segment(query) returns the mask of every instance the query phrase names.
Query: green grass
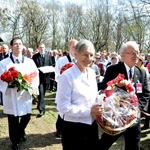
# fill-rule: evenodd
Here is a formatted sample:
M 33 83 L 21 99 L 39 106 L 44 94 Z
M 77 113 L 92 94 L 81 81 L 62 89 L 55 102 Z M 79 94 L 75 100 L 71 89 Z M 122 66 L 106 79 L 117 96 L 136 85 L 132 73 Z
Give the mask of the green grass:
M 58 113 L 56 109 L 55 98 L 56 93 L 49 93 L 47 92 L 45 97 L 46 111 L 44 116 L 40 118 L 36 118 L 36 115 L 39 113 L 36 107 L 38 105 L 33 105 L 33 112 L 31 120 L 26 130 L 27 136 L 28 139 L 26 143 L 22 143 L 21 147 L 23 148 L 20 150 L 60 150 L 62 149 L 61 144 L 61 139 L 56 138 L 54 134 L 56 130 L 55 125 Z M 1 119 L 0 126 L 0 150 L 10 150 L 10 143 L 11 145 L 8 135 L 8 128 L 7 119 L 6 115 L 4 115 L 2 110 L 2 106 L 0 106 L 0 121 Z M 150 148 L 150 129 L 147 130 L 143 131 L 142 130 L 141 145 L 141 150 L 149 150 Z M 124 141 L 123 136 L 116 141 L 110 149 L 111 150 L 123 150 L 124 148 Z M 144 118 L 142 118 L 141 121 L 142 122 L 141 124 L 142 126 L 144 122 Z M 102 131 L 100 131 L 100 136 L 102 133 Z

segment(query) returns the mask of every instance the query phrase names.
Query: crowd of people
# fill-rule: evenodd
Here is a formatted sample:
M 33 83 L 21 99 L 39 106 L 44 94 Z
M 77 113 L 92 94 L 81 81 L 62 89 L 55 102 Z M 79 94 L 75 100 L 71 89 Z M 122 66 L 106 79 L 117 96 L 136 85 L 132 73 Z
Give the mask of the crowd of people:
M 68 43 L 68 50 L 64 52 L 60 50 L 54 50 L 46 51 L 45 44 L 41 43 L 40 42 L 35 52 L 32 48 L 26 48 L 23 43 L 21 38 L 15 37 L 10 42 L 10 47 L 5 44 L 1 44 L 0 63 L 0 75 L 7 71 L 12 67 L 14 67 L 23 74 L 26 74 L 26 70 L 32 72 L 36 71 L 36 76 L 31 82 L 32 92 L 37 95 L 36 103 L 39 113 L 36 118 L 41 117 L 45 114 L 46 108 L 44 99 L 46 91 L 52 92 L 56 92 L 56 96 L 55 101 L 58 112 L 58 117 L 56 123 L 56 136 L 62 139 L 62 144 L 63 150 L 80 150 L 84 149 L 91 150 L 108 150 L 115 141 L 122 135 L 124 135 L 125 143 L 125 150 L 140 150 L 141 129 L 146 131 L 150 126 L 150 121 L 149 116 L 145 115 L 150 113 L 150 105 L 149 101 L 150 97 L 150 54 L 147 55 L 140 53 L 139 46 L 135 41 L 128 41 L 121 46 L 119 53 L 102 51 L 102 52 L 96 51 L 92 42 L 88 40 L 81 40 L 71 39 Z M 129 70 L 131 71 L 130 75 L 132 78 L 134 83 L 135 91 L 139 101 L 139 108 L 145 117 L 145 122 L 142 128 L 141 127 L 140 117 L 134 125 L 118 135 L 113 136 L 104 132 L 100 138 L 99 135 L 98 126 L 96 122 L 96 116 L 103 115 L 105 110 L 102 105 L 97 103 L 96 99 L 98 92 L 106 89 L 108 81 L 112 80 L 118 76 L 119 73 L 124 74 L 126 80 L 130 80 L 129 74 Z M 17 87 L 9 87 L 7 83 L 0 80 L 0 86 L 4 88 L 0 88 L 0 102 L 3 107 L 4 112 L 8 117 L 9 136 L 12 143 L 12 149 L 16 150 L 20 150 L 20 141 L 25 142 L 27 138 L 25 131 L 26 127 L 29 123 L 32 112 L 32 106 L 34 98 L 32 94 L 22 89 L 21 91 L 17 91 Z M 63 66 L 69 63 L 73 64 L 72 66 L 61 74 L 60 72 Z M 43 68 L 47 66 L 52 66 L 55 70 L 44 72 L 38 68 Z M 125 84 L 120 82 L 116 85 L 124 90 Z M 140 92 L 136 91 L 137 87 L 140 83 L 142 89 Z

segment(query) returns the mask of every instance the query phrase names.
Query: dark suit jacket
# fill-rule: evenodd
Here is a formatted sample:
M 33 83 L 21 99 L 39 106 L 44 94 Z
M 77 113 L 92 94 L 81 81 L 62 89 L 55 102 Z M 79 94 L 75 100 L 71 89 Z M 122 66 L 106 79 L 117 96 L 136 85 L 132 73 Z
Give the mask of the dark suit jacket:
M 53 67 L 55 67 L 55 56 L 51 56 L 52 64 Z
M 150 91 L 148 89 L 148 85 L 147 81 L 146 74 L 145 70 L 141 69 L 136 66 L 135 65 L 134 74 L 133 81 L 134 83 L 134 87 L 136 87 L 136 84 L 140 82 L 141 84 L 142 82 L 142 93 L 136 93 L 137 96 L 139 100 L 139 109 L 142 110 L 146 105 L 150 97 Z M 123 74 L 125 75 L 125 79 L 128 79 L 128 77 L 124 63 L 118 63 L 120 64 L 113 65 L 107 68 L 103 81 L 98 85 L 99 90 L 104 90 L 107 86 L 107 82 L 111 80 L 112 80 L 117 77 L 119 73 Z M 126 87 L 122 88 L 125 89 L 125 88 Z
M 40 53 L 35 53 L 37 54 L 34 54 L 32 58 L 35 63 L 38 69 L 38 67 L 48 66 L 51 66 L 52 65 L 52 61 L 50 55 L 46 53 L 44 54 L 44 58 L 42 58 Z M 50 77 L 50 73 L 43 74 L 40 70 L 39 72 L 39 75 L 40 83 L 47 82 L 45 83 L 49 83 Z

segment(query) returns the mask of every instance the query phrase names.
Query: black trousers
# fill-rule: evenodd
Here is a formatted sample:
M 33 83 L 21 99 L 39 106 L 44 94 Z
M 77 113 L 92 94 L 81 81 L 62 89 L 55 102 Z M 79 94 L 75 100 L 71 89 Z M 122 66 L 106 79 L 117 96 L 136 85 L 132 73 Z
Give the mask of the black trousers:
M 57 118 L 56 125 L 56 130 L 60 132 L 62 132 L 63 124 L 63 120 L 60 116 L 59 113 Z
M 133 126 L 129 128 L 124 132 L 120 134 L 115 136 L 109 135 L 105 133 L 103 133 L 99 141 L 98 145 L 99 149 L 104 150 L 108 150 L 112 145 L 120 136 L 124 134 L 125 142 L 125 150 L 140 150 L 140 140 L 141 134 L 140 121 L 139 119 L 138 123 L 137 123 Z
M 51 72 L 50 75 L 50 91 L 54 90 L 55 89 L 56 91 L 57 87 L 57 82 L 55 80 L 55 72 Z M 55 87 L 54 88 L 54 86 L 55 86 Z
M 16 144 L 20 142 L 20 137 L 24 135 L 25 133 L 25 129 L 29 122 L 31 118 L 31 114 L 26 114 L 28 115 L 20 116 L 8 115 L 8 119 L 9 135 L 10 139 L 12 143 L 16 143 Z
M 0 94 L 0 105 L 3 105 L 3 96 L 1 91 Z
M 44 111 L 45 113 L 45 101 L 44 101 L 46 90 L 46 86 L 47 86 L 46 82 L 42 82 L 41 84 L 40 82 L 39 89 L 38 101 L 37 110 L 38 108 L 39 112 Z
M 145 116 L 145 121 L 144 126 L 149 128 L 150 126 L 150 117 L 146 115 Z M 147 111 L 150 115 L 150 98 L 148 104 L 148 109 Z
M 97 144 L 98 140 L 98 127 L 96 122 L 94 121 L 92 125 L 85 124 L 81 123 L 77 123 L 65 121 L 63 123 L 62 138 L 62 142 L 63 150 L 98 150 Z M 102 148 L 98 149 L 100 150 Z

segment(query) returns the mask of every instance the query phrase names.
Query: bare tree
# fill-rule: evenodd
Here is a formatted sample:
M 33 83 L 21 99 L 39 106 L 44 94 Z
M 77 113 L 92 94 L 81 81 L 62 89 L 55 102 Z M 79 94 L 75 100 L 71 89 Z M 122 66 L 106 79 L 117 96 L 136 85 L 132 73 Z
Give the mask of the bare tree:
M 24 36 L 29 47 L 30 47 L 36 48 L 40 42 L 41 44 L 49 39 L 48 30 L 49 18 L 50 16 L 48 14 L 47 9 L 44 8 L 36 2 L 34 1 L 26 1 L 26 0 L 20 3 L 20 11 L 23 12 L 22 17 L 22 28 Z

